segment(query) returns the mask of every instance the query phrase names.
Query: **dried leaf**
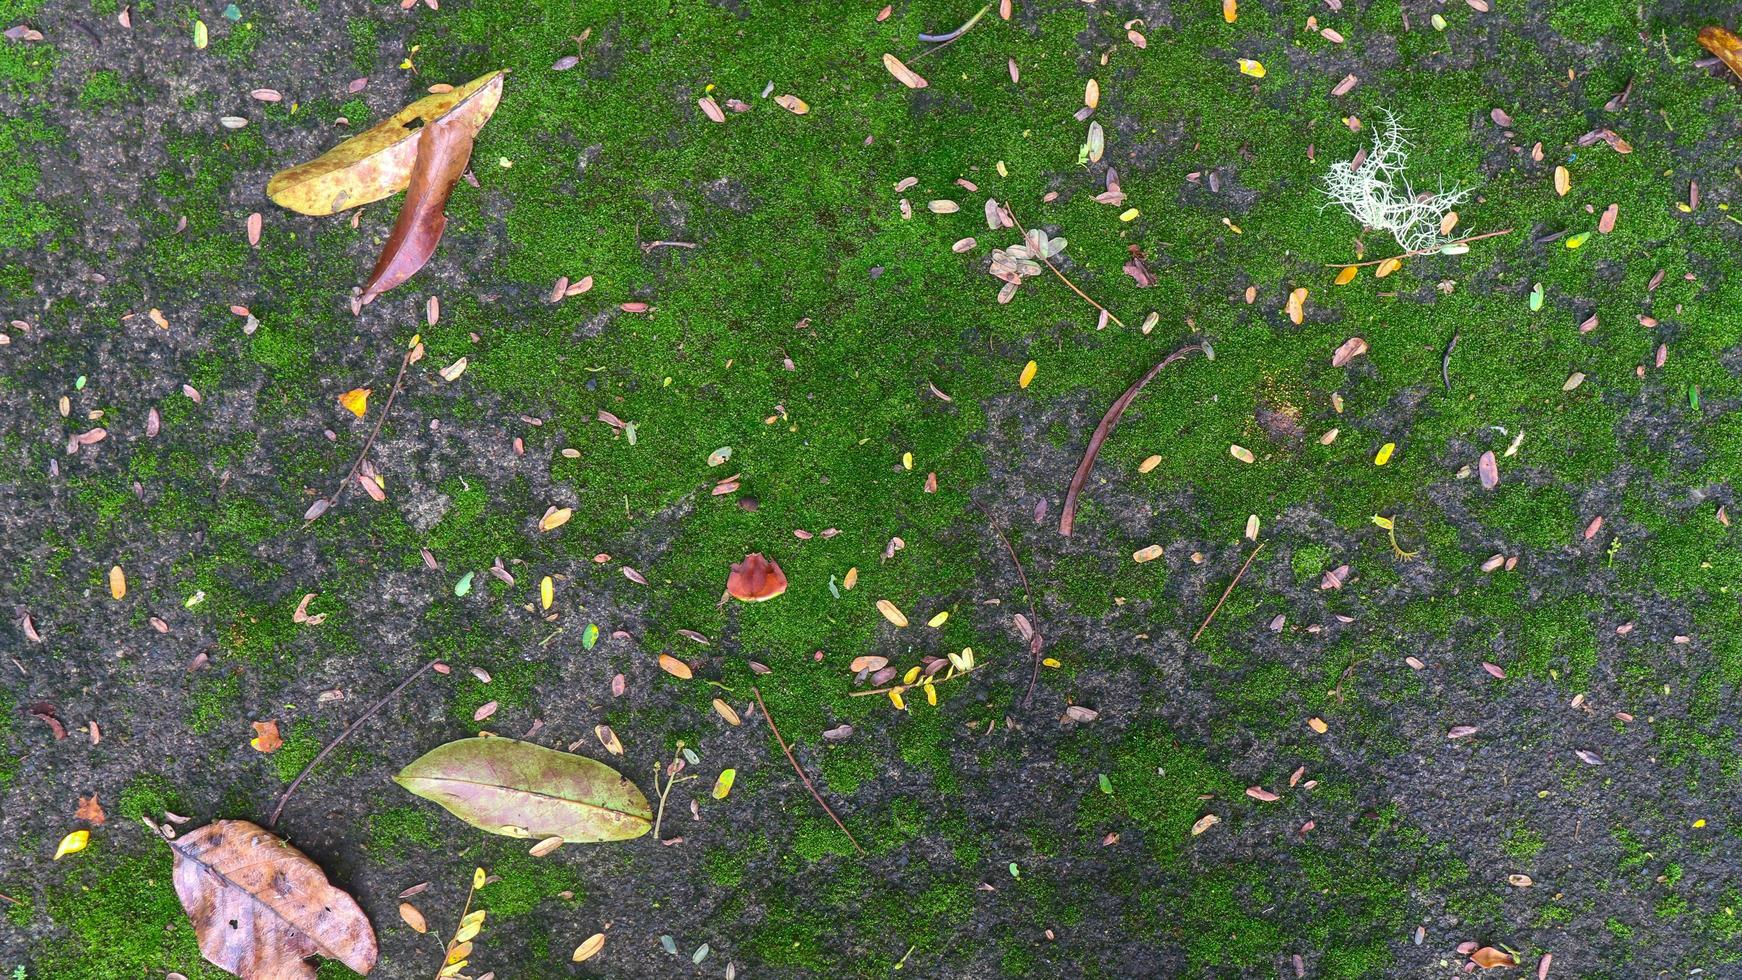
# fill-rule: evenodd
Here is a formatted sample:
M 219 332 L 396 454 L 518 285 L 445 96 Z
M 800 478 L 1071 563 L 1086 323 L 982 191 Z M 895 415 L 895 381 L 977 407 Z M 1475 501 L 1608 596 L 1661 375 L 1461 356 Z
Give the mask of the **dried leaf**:
M 356 417 L 361 418 L 367 413 L 368 399 L 373 389 L 365 388 L 354 388 L 339 396 L 338 400 L 342 407 L 353 413 Z
M 1571 190 L 1570 173 L 1566 167 L 1562 165 L 1555 168 L 1553 176 L 1554 184 L 1557 195 L 1564 197 Z
M 1698 34 L 1698 42 L 1719 59 L 1737 75 L 1742 77 L 1742 37 L 1721 26 L 1711 25 L 1702 28 Z
M 538 525 L 541 532 L 548 532 L 564 525 L 571 519 L 573 510 L 566 507 L 560 508 L 552 507 L 541 518 Z
M 1485 489 L 1492 490 L 1498 485 L 1499 477 L 1496 455 L 1491 451 L 1486 451 L 1481 456 L 1478 463 L 1478 470 L 1481 486 Z
M 656 661 L 661 669 L 675 677 L 686 680 L 693 678 L 693 672 L 689 666 L 682 661 L 668 654 L 661 653 Z
M 75 818 L 88 822 L 96 826 L 100 826 L 106 823 L 106 815 L 98 800 L 97 794 L 87 797 L 81 795 L 75 813 Z
M 783 94 L 774 97 L 774 101 L 783 108 L 796 115 L 803 115 L 809 112 L 809 105 L 801 98 L 788 94 Z
M 1368 351 L 1369 345 L 1362 337 L 1350 337 L 1334 352 L 1331 364 L 1335 368 L 1341 368 L 1356 357 L 1360 356 Z
M 427 124 L 419 141 L 404 202 L 394 226 L 361 296 L 364 303 L 410 279 L 429 260 L 442 236 L 447 222 L 446 207 L 453 189 L 470 160 L 477 129 L 467 118 L 450 115 Z
M 255 722 L 251 723 L 256 735 L 250 741 L 250 746 L 262 754 L 270 754 L 282 747 L 283 743 L 276 721 L 269 720 L 264 722 Z
M 427 922 L 421 911 L 414 906 L 407 902 L 401 902 L 398 908 L 401 919 L 414 931 L 420 934 L 425 934 L 428 930 Z
M 423 138 L 438 120 L 450 120 L 473 133 L 485 124 L 500 100 L 505 72 L 496 71 L 446 92 L 418 100 L 378 125 L 342 143 L 316 159 L 274 174 L 267 186 L 267 194 L 276 204 L 304 214 L 324 215 L 378 201 L 408 187 Z
M 56 849 L 53 860 L 58 861 L 64 856 L 82 851 L 88 846 L 90 838 L 90 831 L 81 829 L 69 833 L 61 840 Z
M 109 589 L 113 598 L 118 601 L 126 597 L 127 587 L 125 573 L 119 565 L 113 565 L 109 571 L 108 576 Z
M 1191 832 L 1192 836 L 1198 836 L 1220 822 L 1220 817 L 1213 813 L 1205 815 L 1194 822 L 1191 828 Z
M 366 975 L 374 967 L 378 952 L 376 938 L 366 916 L 351 896 L 331 885 L 322 870 L 300 850 L 251 822 L 221 819 L 168 842 L 174 852 L 173 885 L 188 915 L 205 960 L 239 977 L 281 980 L 314 980 L 317 971 L 305 961 L 318 954 Z
M 898 628 L 909 626 L 909 621 L 898 607 L 888 599 L 879 599 L 876 603 L 876 608 L 887 620 Z
M 440 746 L 413 762 L 393 778 L 408 791 L 437 803 L 474 827 L 493 833 L 525 839 L 558 836 L 573 844 L 637 838 L 651 830 L 652 814 L 646 798 L 634 784 L 603 763 L 528 743 L 500 737 L 463 739 Z
M 718 124 L 723 124 L 726 120 L 724 112 L 712 96 L 705 96 L 698 100 L 698 105 L 709 119 Z
M 1297 325 L 1303 323 L 1304 313 L 1304 304 L 1308 296 L 1308 290 L 1302 286 L 1291 291 L 1285 309 L 1291 321 Z
M 1517 966 L 1517 961 L 1513 955 L 1493 947 L 1483 947 L 1471 953 L 1470 960 L 1483 969 L 1507 966 Z
M 603 933 L 595 933 L 576 947 L 571 956 L 572 962 L 583 962 L 595 956 L 604 948 L 607 936 Z
M 910 89 L 922 89 L 927 87 L 928 81 L 914 72 L 892 54 L 886 53 L 882 57 L 883 64 L 892 76 Z

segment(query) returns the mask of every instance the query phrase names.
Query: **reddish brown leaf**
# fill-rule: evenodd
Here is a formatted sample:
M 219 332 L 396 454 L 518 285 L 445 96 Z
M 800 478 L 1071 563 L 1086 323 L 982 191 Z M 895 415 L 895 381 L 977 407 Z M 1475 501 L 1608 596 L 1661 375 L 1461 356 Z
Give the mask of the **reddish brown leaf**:
M 367 918 L 351 896 L 331 885 L 320 868 L 299 850 L 251 822 L 221 819 L 168 842 L 174 853 L 173 884 L 197 936 L 202 954 L 209 962 L 237 976 L 297 980 L 314 980 L 317 970 L 305 961 L 315 955 L 338 960 L 357 973 L 369 973 L 378 956 L 377 941 Z
M 1496 456 L 1491 450 L 1483 453 L 1479 460 L 1478 469 L 1481 484 L 1484 489 L 1492 490 L 1498 485 L 1499 476 Z
M 1154 378 L 1162 369 L 1194 352 L 1204 350 L 1201 344 L 1189 344 L 1168 355 L 1114 401 L 1090 437 L 1083 457 L 1069 485 L 1062 509 L 1059 528 L 1061 535 L 1068 537 L 1072 532 L 1078 497 L 1102 446 L 1126 410 L 1148 382 Z
M 75 812 L 75 818 L 99 826 L 106 822 L 106 815 L 98 800 L 97 794 L 87 797 L 80 795 L 78 807 Z
M 1513 955 L 1492 947 L 1483 947 L 1471 953 L 1470 958 L 1478 967 L 1487 968 L 1516 966 L 1517 962 Z
M 477 129 L 463 118 L 444 117 L 428 124 L 419 142 L 405 201 L 368 283 L 364 286 L 362 299 L 365 303 L 407 281 L 429 260 L 441 238 L 447 222 L 445 209 L 454 187 L 469 162 Z

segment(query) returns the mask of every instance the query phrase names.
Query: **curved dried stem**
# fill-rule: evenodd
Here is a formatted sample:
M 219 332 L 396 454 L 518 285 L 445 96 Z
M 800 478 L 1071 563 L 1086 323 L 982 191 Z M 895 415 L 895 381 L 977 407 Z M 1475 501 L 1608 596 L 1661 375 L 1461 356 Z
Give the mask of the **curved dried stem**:
M 1113 322 L 1124 328 L 1125 323 L 1104 306 L 1092 298 L 1068 279 L 1043 253 L 1037 256 L 1062 282 L 1080 297 L 1106 315 Z M 1005 211 L 1010 214 L 1012 222 L 1027 241 L 1027 232 L 1015 215 L 1007 200 L 1004 204 Z

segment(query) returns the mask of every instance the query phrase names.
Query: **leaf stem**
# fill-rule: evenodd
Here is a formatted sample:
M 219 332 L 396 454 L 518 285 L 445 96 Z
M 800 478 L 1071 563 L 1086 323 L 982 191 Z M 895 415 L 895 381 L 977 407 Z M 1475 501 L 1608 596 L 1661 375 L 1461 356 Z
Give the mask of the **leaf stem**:
M 1080 297 L 1095 307 L 1103 313 L 1113 322 L 1122 327 L 1127 325 L 1104 306 L 1089 296 L 1068 279 L 1050 260 L 1046 255 L 1040 254 L 1041 261 L 1066 285 Z M 1005 211 L 1010 214 L 1012 222 L 1027 241 L 1027 233 L 1006 200 L 1004 204 Z
M 359 726 L 400 693 L 425 671 L 434 666 L 434 660 L 425 663 L 407 677 L 389 693 L 376 702 L 354 721 L 338 736 L 326 745 L 295 779 L 280 798 L 266 825 L 268 829 L 273 829 L 289 799 L 308 775 L 341 743 L 355 731 Z
M 676 774 L 684 744 L 680 739 L 672 762 L 665 766 L 655 765 L 655 787 L 659 794 L 659 803 L 655 821 L 652 830 L 653 837 L 658 841 L 666 802 L 671 790 L 676 783 L 696 778 L 694 775 L 678 778 Z M 665 783 L 662 789 L 660 785 L 660 776 L 663 771 L 665 775 Z
M 1453 245 L 1465 244 L 1489 238 L 1512 233 L 1516 229 L 1509 227 L 1504 229 L 1470 236 L 1442 244 L 1430 249 L 1413 250 L 1390 258 L 1352 263 L 1325 263 L 1327 268 L 1358 268 L 1382 264 L 1394 259 L 1399 260 L 1435 253 Z
M 391 410 L 412 357 L 418 346 L 414 345 L 406 351 L 392 387 L 381 414 L 358 456 L 347 475 L 335 490 L 326 499 L 327 507 L 313 517 L 305 520 L 304 529 L 336 505 L 348 486 L 353 482 L 378 436 Z
M 758 687 L 753 685 L 752 690 L 764 718 L 768 721 L 771 731 L 794 769 L 807 789 L 818 804 L 850 841 L 858 854 L 864 857 L 866 853 L 840 819 L 823 799 L 798 763 L 791 750 L 781 735 L 771 715 L 767 709 Z
M 1198 638 L 1210 624 L 1245 573 L 1255 557 L 1264 547 L 1267 542 L 1260 542 L 1249 555 L 1218 601 L 1193 636 L 1191 642 L 1195 644 Z

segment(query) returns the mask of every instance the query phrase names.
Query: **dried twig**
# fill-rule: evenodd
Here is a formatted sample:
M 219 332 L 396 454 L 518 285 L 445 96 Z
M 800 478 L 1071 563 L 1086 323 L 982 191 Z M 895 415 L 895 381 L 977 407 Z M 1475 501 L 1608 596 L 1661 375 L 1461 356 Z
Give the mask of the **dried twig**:
M 1399 261 L 1410 258 L 1439 252 L 1450 246 L 1464 244 L 1511 233 L 1516 229 L 1510 227 L 1503 229 L 1474 235 L 1444 243 L 1431 248 L 1411 251 L 1390 258 L 1350 263 L 1328 263 L 1324 266 L 1331 268 L 1358 268 L 1382 264 L 1395 259 Z
M 862 697 L 888 693 L 892 691 L 905 691 L 915 687 L 922 687 L 929 684 L 934 686 L 972 673 L 980 668 L 975 667 L 968 670 L 957 671 L 952 668 L 943 677 L 922 678 L 911 684 L 897 684 L 871 689 L 852 691 L 848 692 L 849 697 Z
M 375 703 L 356 719 L 338 736 L 326 745 L 295 779 L 281 796 L 266 825 L 269 830 L 274 827 L 287 802 L 307 776 L 341 743 L 353 733 L 359 726 L 400 693 L 424 672 L 434 666 L 437 661 L 428 661 L 408 676 L 394 689 Z
M 349 485 L 356 480 L 359 471 L 365 461 L 389 414 L 399 391 L 405 374 L 414 354 L 420 349 L 421 345 L 414 345 L 406 351 L 392 387 L 379 418 L 347 475 L 331 495 L 325 498 L 326 506 L 305 521 L 302 527 L 306 528 L 336 505 Z
M 1091 436 L 1083 457 L 1071 481 L 1063 504 L 1059 528 L 1061 535 L 1068 537 L 1072 532 L 1078 497 L 1102 446 L 1126 409 L 1148 382 L 1167 366 L 1195 351 L 1207 350 L 1202 343 L 1194 343 L 1183 346 L 1169 355 L 1114 401 Z
M 1080 297 L 1094 306 L 1103 313 L 1113 322 L 1122 327 L 1126 324 L 1104 306 L 1089 296 L 1073 283 L 1042 253 L 1037 256 L 1058 278 Z M 1026 242 L 1027 233 L 1006 200 L 1004 206 L 1006 213 L 1010 214 L 1011 220 Z
M 1033 631 L 1030 640 L 1033 667 L 1029 684 L 1024 699 L 1024 708 L 1031 704 L 1033 693 L 1038 680 L 1043 642 L 1038 616 L 1035 610 L 1031 587 L 1022 564 L 1012 545 L 989 510 L 981 506 L 982 511 L 987 516 L 988 521 L 1010 558 L 1017 571 L 1024 590 L 1029 613 L 1030 625 Z
M 674 247 L 690 249 L 694 249 L 698 247 L 695 243 L 685 241 L 657 240 L 652 242 L 641 243 L 640 248 L 645 255 L 660 247 Z
M 768 722 L 775 738 L 804 785 L 818 804 L 837 826 L 846 835 L 858 854 L 862 856 L 866 853 L 840 819 L 823 799 L 798 763 L 791 750 L 780 734 L 772 717 L 769 713 L 759 690 L 755 685 L 751 687 L 763 716 Z
M 1249 555 L 1227 587 L 1218 601 L 1193 636 L 1191 642 L 1195 644 L 1198 638 L 1211 623 L 1250 565 L 1252 561 L 1263 548 L 1266 542 L 1260 542 Z
M 1453 336 L 1442 354 L 1442 380 L 1446 391 L 1449 395 L 1452 390 L 1449 374 L 1449 365 L 1460 336 L 1458 332 L 1454 332 Z

